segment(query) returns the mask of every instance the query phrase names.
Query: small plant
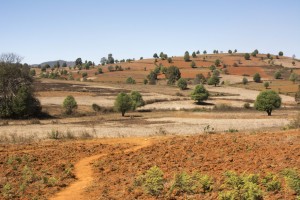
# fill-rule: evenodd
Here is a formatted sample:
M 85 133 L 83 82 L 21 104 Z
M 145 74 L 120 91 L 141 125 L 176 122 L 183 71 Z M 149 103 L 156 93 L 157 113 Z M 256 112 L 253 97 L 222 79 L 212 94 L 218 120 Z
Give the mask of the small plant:
M 264 87 L 267 89 L 269 86 L 270 85 L 269 82 L 264 82 Z
M 146 79 L 145 78 L 143 82 L 145 86 L 146 85 L 148 84 L 148 80 Z
M 250 55 L 251 54 L 248 53 L 244 54 L 245 61 L 246 60 L 250 60 Z
M 247 103 L 244 103 L 243 107 L 246 109 L 250 109 L 251 108 L 250 103 L 246 102 Z
M 193 60 L 190 65 L 192 69 L 193 68 L 196 68 L 196 64 Z
M 147 193 L 148 193 L 154 196 L 157 196 L 163 191 L 164 187 L 164 183 L 165 181 L 163 177 L 164 175 L 163 171 L 158 167 L 157 166 L 153 166 L 148 170 L 147 171 L 143 177 L 143 179 L 142 184 Z
M 177 83 L 177 86 L 182 90 L 188 89 L 187 88 L 187 82 L 184 78 L 180 78 Z
M 205 126 L 203 130 L 205 134 L 211 134 L 215 133 L 215 129 L 209 125 Z
M 47 186 L 52 187 L 54 187 L 58 182 L 58 181 L 55 177 L 51 177 L 48 179 Z
M 279 191 L 281 188 L 281 184 L 277 176 L 271 173 L 269 173 L 264 177 L 263 177 L 261 181 L 264 186 L 265 186 L 267 191 Z
M 256 73 L 255 75 L 254 73 L 253 80 L 257 83 L 261 82 L 261 77 L 259 73 Z
M 74 112 L 75 109 L 77 109 L 77 103 L 74 97 L 70 95 L 66 97 L 63 103 L 63 107 L 65 112 L 65 114 L 70 115 Z
M 299 196 L 296 198 L 300 198 L 300 176 L 298 172 L 294 169 L 285 169 L 282 173 L 284 176 L 288 186 L 293 190 L 295 191 L 295 193 Z
M 195 192 L 194 191 L 196 187 L 196 185 L 194 185 L 193 181 L 190 175 L 185 172 L 181 172 L 183 173 L 176 174 L 174 177 L 173 184 L 171 186 L 170 191 L 171 195 L 175 190 L 176 195 L 183 193 L 187 193 L 191 194 Z
M 194 184 L 197 188 L 201 188 L 201 189 L 204 194 L 208 192 L 211 192 L 213 189 L 213 182 L 214 184 L 213 178 L 207 175 L 203 175 L 198 173 L 199 172 L 196 172 L 192 174 L 192 179 L 193 179 L 195 183 Z
M 132 77 L 128 77 L 126 81 L 127 84 L 136 84 L 136 82 Z
M 48 137 L 49 139 L 53 139 L 57 140 L 62 138 L 62 133 L 57 130 L 52 130 L 49 134 L 48 132 Z
M 242 82 L 245 86 L 248 82 L 248 79 L 245 77 L 243 77 Z
M 92 108 L 95 112 L 99 112 L 101 109 L 102 108 L 98 105 L 94 103 L 92 104 Z

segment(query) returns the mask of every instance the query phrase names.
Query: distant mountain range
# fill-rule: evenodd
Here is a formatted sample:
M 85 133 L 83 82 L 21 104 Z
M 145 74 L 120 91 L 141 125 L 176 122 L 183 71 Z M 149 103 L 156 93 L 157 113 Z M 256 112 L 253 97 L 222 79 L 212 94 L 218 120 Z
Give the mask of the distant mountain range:
M 35 67 L 39 65 L 43 66 L 47 64 L 51 65 L 49 66 L 52 67 L 58 62 L 59 62 L 61 67 L 63 63 L 66 62 L 67 64 L 67 66 L 71 66 L 75 65 L 75 62 L 71 61 L 57 60 L 53 61 L 49 61 L 38 64 L 37 64 L 30 65 Z

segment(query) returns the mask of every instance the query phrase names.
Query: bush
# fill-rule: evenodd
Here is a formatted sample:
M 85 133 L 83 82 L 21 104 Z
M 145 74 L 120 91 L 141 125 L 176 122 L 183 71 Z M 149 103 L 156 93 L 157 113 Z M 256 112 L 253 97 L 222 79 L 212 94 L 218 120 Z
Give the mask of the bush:
M 176 193 L 175 195 L 177 195 L 183 193 L 194 193 L 195 187 L 194 183 L 191 177 L 185 172 L 181 172 L 183 173 L 176 174 L 174 177 L 173 184 L 172 184 L 170 189 L 170 193 L 173 193 L 175 189 Z
M 297 198 L 300 198 L 300 176 L 298 172 L 294 169 L 285 169 L 282 173 L 284 176 L 288 186 L 293 190 L 295 191 L 298 196 Z
M 147 85 L 148 84 L 148 80 L 146 79 L 143 80 L 144 85 Z
M 192 55 L 193 58 L 196 58 L 197 57 L 195 52 L 193 52 Z
M 82 78 L 86 78 L 88 76 L 87 72 L 83 72 L 82 74 Z
M 131 93 L 132 105 L 132 110 L 135 110 L 137 108 L 145 105 L 145 103 L 143 99 L 141 94 L 140 93 L 136 91 L 132 91 Z
M 268 173 L 261 181 L 264 186 L 265 186 L 267 191 L 279 191 L 281 188 L 281 184 L 277 176 L 271 173 Z
M 216 60 L 215 61 L 215 66 L 217 66 L 218 67 L 221 63 L 222 62 L 218 59 Z
M 192 179 L 194 182 L 194 184 L 198 190 L 200 188 L 204 194 L 208 192 L 212 191 L 213 187 L 212 187 L 214 182 L 212 177 L 211 177 L 207 175 L 202 175 L 196 172 L 192 174 Z
M 208 79 L 207 84 L 210 85 L 214 85 L 216 87 L 218 83 L 219 85 L 220 81 L 219 77 L 213 75 L 213 76 Z
M 251 54 L 248 53 L 244 54 L 245 61 L 246 60 L 250 60 L 250 55 Z
M 115 110 L 119 112 L 121 112 L 122 116 L 125 116 L 125 113 L 130 110 L 132 109 L 132 105 L 133 103 L 131 97 L 127 94 L 122 92 L 120 93 L 119 93 L 115 101 L 114 106 Z
M 156 83 L 157 77 L 157 73 L 156 73 L 153 71 L 151 71 L 147 77 L 148 81 L 149 79 L 149 84 L 151 85 L 155 85 Z
M 254 73 L 253 80 L 257 83 L 261 82 L 261 77 L 259 73 L 256 73 L 255 75 Z
M 136 82 L 132 77 L 128 77 L 126 81 L 127 84 L 136 84 Z
M 188 51 L 186 51 L 184 55 L 184 61 L 186 62 L 190 61 L 190 56 Z
M 235 61 L 235 63 L 233 63 L 233 67 L 238 67 L 238 65 Z
M 201 103 L 203 101 L 207 100 L 209 96 L 209 93 L 202 84 L 198 85 L 197 85 L 194 90 L 191 94 L 191 98 L 196 101 L 198 102 L 196 103 Z
M 188 89 L 187 88 L 187 82 L 184 78 L 180 78 L 177 83 L 177 86 L 182 90 Z
M 142 184 L 147 193 L 148 193 L 154 196 L 157 196 L 163 191 L 164 187 L 164 183 L 165 181 L 163 177 L 164 175 L 162 171 L 159 167 L 155 166 L 153 167 L 151 167 L 145 174 L 143 178 L 143 182 Z
M 242 82 L 245 86 L 248 82 L 248 79 L 245 77 L 243 77 Z
M 92 108 L 95 112 L 99 112 L 101 109 L 102 108 L 98 105 L 94 103 L 92 104 Z
M 266 111 L 268 114 L 268 116 L 271 116 L 272 111 L 275 109 L 280 108 L 281 104 L 281 98 L 276 92 L 271 90 L 266 90 L 268 91 L 262 91 L 257 97 L 254 106 L 257 110 L 262 111 Z
M 200 84 L 204 84 L 206 81 L 206 79 L 204 75 L 202 74 L 196 74 L 196 76 L 194 80 L 194 84 L 197 84 L 195 85 Z
M 63 103 L 63 107 L 65 112 L 65 114 L 70 115 L 74 112 L 75 109 L 77 109 L 77 103 L 74 97 L 70 95 L 66 97 Z
M 293 82 L 294 84 L 298 79 L 298 74 L 297 74 L 293 72 L 293 73 L 290 74 L 289 80 Z
M 281 72 L 280 71 L 276 71 L 274 75 L 275 80 L 276 79 L 280 79 L 282 76 Z
M 267 89 L 269 86 L 270 85 L 269 82 L 264 82 L 264 87 Z
M 37 75 L 36 74 L 36 70 L 35 69 L 31 69 L 30 71 L 30 75 L 33 76 Z
M 212 73 L 215 69 L 216 71 L 216 66 L 215 65 L 211 65 L 209 68 L 211 71 Z
M 103 72 L 102 68 L 98 68 L 98 73 L 100 74 L 104 73 Z
M 165 76 L 168 80 L 168 84 L 172 85 L 176 84 L 174 83 L 181 78 L 181 73 L 178 67 L 174 66 L 169 66 L 171 67 L 168 67 L 166 71 Z
M 170 57 L 166 60 L 168 60 L 168 63 L 172 63 L 172 58 Z
M 196 64 L 193 60 L 190 65 L 192 69 L 193 68 L 196 68 Z
M 251 107 L 250 108 L 250 103 L 246 102 L 248 103 L 244 103 L 243 107 L 246 109 L 250 109 Z

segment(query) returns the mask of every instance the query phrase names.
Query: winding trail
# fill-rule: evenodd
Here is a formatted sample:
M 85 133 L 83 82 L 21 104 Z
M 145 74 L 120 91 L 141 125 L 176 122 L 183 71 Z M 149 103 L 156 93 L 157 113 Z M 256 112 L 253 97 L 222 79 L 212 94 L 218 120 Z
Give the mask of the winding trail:
M 77 179 L 77 180 L 64 189 L 55 194 L 54 197 L 48 198 L 51 200 L 82 200 L 87 199 L 84 194 L 86 188 L 90 186 L 92 183 L 94 179 L 93 174 L 93 169 L 91 164 L 98 159 L 99 159 L 108 155 L 106 154 L 99 154 L 81 159 L 80 161 L 75 164 L 74 169 L 74 173 Z M 126 144 L 138 145 L 133 147 L 132 147 L 121 152 L 116 152 L 118 153 L 131 152 L 136 151 L 142 148 L 149 146 L 153 143 L 153 140 L 149 139 L 142 138 L 136 139 L 118 139 L 115 143 L 128 143 Z M 112 140 L 107 144 L 111 144 L 115 142 Z M 103 141 L 98 142 L 103 144 Z

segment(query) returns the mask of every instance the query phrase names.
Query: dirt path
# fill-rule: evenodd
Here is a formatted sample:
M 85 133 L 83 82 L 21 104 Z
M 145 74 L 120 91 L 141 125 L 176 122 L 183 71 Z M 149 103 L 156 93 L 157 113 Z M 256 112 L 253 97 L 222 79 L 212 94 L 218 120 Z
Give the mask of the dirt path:
M 86 188 L 90 186 L 94 179 L 93 174 L 92 163 L 98 159 L 102 158 L 100 157 L 104 157 L 108 154 L 97 154 L 99 155 L 94 155 L 83 159 L 76 163 L 74 167 L 74 173 L 77 179 L 77 181 L 76 181 L 63 190 L 57 193 L 54 197 L 50 198 L 50 200 L 77 200 L 86 199 L 85 195 L 84 194 Z M 146 147 L 152 144 L 154 140 L 148 139 L 141 138 L 137 139 L 131 139 L 133 140 L 127 139 L 119 139 L 114 142 L 117 143 L 129 143 L 137 146 L 134 146 L 122 152 L 117 152 L 119 153 L 130 152 L 135 151 L 144 147 Z M 107 143 L 113 143 L 114 141 L 115 140 L 111 140 Z

